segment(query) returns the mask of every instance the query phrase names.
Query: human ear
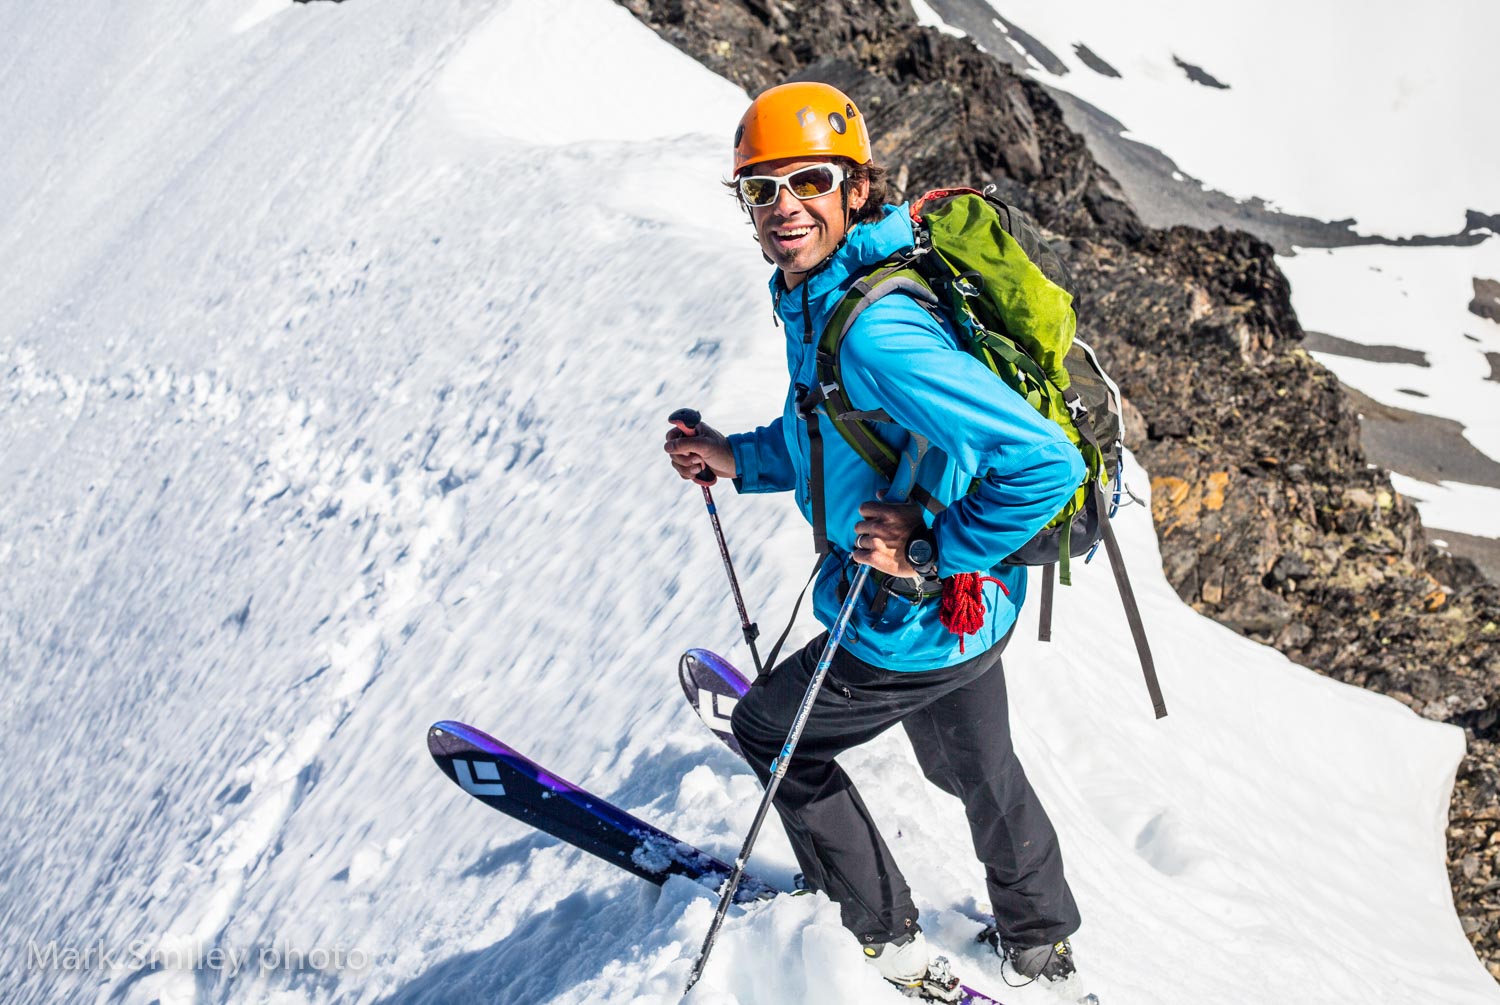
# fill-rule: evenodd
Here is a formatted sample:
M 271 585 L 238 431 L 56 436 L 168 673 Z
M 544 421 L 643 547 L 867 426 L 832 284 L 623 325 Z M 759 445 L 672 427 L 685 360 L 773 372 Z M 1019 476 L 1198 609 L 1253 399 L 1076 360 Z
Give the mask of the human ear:
M 851 186 L 850 197 L 850 208 L 857 211 L 862 208 L 868 199 L 869 191 L 869 179 L 867 175 Z

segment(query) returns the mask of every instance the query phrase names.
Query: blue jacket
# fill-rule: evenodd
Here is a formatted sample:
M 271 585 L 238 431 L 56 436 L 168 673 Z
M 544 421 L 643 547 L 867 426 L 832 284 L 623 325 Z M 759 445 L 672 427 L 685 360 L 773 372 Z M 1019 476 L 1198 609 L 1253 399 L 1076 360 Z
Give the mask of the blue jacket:
M 946 509 L 931 521 L 938 550 L 940 577 L 980 570 L 1005 582 L 1008 598 L 993 583 L 983 586 L 987 613 L 983 629 L 959 650 L 959 639 L 940 624 L 936 598 L 918 604 L 892 595 L 880 617 L 871 614 L 877 586 L 870 578 L 842 643 L 857 658 L 892 671 L 919 671 L 949 666 L 979 654 L 999 641 L 1013 625 L 1026 590 L 1026 569 L 999 563 L 1031 538 L 1059 511 L 1086 475 L 1081 455 L 1060 430 L 961 347 L 955 330 L 907 296 L 892 293 L 861 313 L 842 346 L 840 364 L 845 391 L 856 411 L 884 409 L 895 422 L 876 424 L 877 434 L 910 458 L 914 449 L 908 429 L 928 439 L 933 448 L 924 460 L 917 479 Z M 908 207 L 889 207 L 880 221 L 856 225 L 829 261 L 794 290 L 785 290 L 779 270 L 770 281 L 777 314 L 785 329 L 790 382 L 781 417 L 753 431 L 729 436 L 737 468 L 736 487 L 743 492 L 793 491 L 804 516 L 811 520 L 808 427 L 795 408 L 801 393 L 815 383 L 816 344 L 831 313 L 862 271 L 913 244 Z M 820 404 L 827 534 L 833 549 L 814 586 L 814 615 L 831 627 L 841 606 L 840 583 L 859 569 L 851 557 L 859 506 L 892 487 L 837 434 Z M 888 498 L 904 500 L 907 486 L 898 484 Z M 973 478 L 983 476 L 975 493 L 967 494 Z

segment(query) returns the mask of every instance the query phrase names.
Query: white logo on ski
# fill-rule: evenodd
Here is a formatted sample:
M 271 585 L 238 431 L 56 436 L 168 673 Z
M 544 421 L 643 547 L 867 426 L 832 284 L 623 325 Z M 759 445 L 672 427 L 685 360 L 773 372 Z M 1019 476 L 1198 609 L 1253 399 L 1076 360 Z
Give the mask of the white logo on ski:
M 705 690 L 700 690 L 698 694 L 698 709 L 700 716 L 709 727 L 717 732 L 731 733 L 731 716 L 738 699 L 721 695 Z M 724 710 L 720 711 L 720 701 L 724 702 Z
M 470 762 L 454 758 L 453 762 L 460 786 L 466 791 L 476 796 L 485 795 L 502 796 L 506 794 L 505 788 L 499 781 L 498 767 L 493 762 L 483 761 L 475 761 L 472 765 L 472 773 Z M 476 777 L 482 780 L 476 782 Z

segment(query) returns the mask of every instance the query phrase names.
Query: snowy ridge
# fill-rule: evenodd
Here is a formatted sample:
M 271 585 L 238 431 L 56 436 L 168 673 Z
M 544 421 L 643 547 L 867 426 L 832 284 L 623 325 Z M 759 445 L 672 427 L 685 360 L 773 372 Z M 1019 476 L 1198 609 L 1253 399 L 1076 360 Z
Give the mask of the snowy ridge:
M 1262 197 L 1282 211 L 1331 221 L 1356 219 L 1356 232 L 1394 237 L 1459 232 L 1468 209 L 1493 214 L 1500 192 L 1491 166 L 1500 158 L 1500 134 L 1479 124 L 1493 119 L 1493 96 L 1500 87 L 1500 67 L 1485 48 L 1500 26 L 1500 9 L 1484 0 L 1438 0 L 1418 15 L 1398 0 L 1374 0 L 1355 11 L 1338 3 L 1260 0 L 1252 7 L 1221 10 L 1179 0 L 1136 6 L 1093 0 L 1028 3 L 981 0 L 1044 46 L 1055 73 L 1027 55 L 1032 77 L 1087 101 L 1125 123 L 1131 137 L 1169 154 L 1189 176 L 1239 199 Z M 1074 48 L 1081 43 L 1118 75 L 1095 70 Z M 1189 66 L 1222 86 L 1192 80 Z
M 666 413 L 688 403 L 726 430 L 764 420 L 784 392 L 783 347 L 766 314 L 763 267 L 719 181 L 743 97 L 604 1 L 281 6 L 159 0 L 92 16 L 7 2 L 0 10 L 19 98 L 0 112 L 0 129 L 24 155 L 5 159 L 0 282 L 0 460 L 14 487 L 0 502 L 0 657 L 6 670 L 0 808 L 9 855 L 0 875 L 4 999 L 19 1002 L 675 1002 L 714 903 L 685 881 L 660 892 L 475 805 L 440 777 L 422 747 L 427 724 L 448 716 L 474 722 L 545 765 L 722 857 L 738 847 L 760 787 L 683 705 L 673 675 L 678 651 L 703 644 L 745 662 L 697 492 L 671 478 L 658 450 Z M 1108 573 L 1093 567 L 1059 597 L 1056 643 L 1042 647 L 1024 622 L 1009 660 L 1017 745 L 1059 827 L 1086 922 L 1075 943 L 1090 986 L 1109 1002 L 1500 1001 L 1459 931 L 1444 875 L 1442 826 L 1462 736 L 1391 701 L 1321 678 L 1187 611 L 1163 580 L 1144 506 L 1118 521 L 1173 716 L 1153 722 Z M 970 981 L 1002 992 L 997 964 L 968 945 L 983 889 L 958 807 L 920 780 L 905 741 L 890 735 L 849 760 L 915 886 L 930 931 Z M 867 971 L 827 900 L 809 896 L 735 913 L 695 999 L 699 1004 L 903 1001 Z M 727 486 L 717 494 L 746 594 L 764 628 L 784 615 L 807 567 L 807 532 L 782 499 L 737 499 Z M 769 826 L 754 868 L 784 886 L 794 866 L 783 838 Z M 1086 616 L 1107 624 L 1118 653 L 1091 651 L 1076 627 Z M 1044 988 L 1004 992 L 1009 1005 L 1057 1001 Z M 65 953 L 98 945 L 110 958 L 78 966 Z

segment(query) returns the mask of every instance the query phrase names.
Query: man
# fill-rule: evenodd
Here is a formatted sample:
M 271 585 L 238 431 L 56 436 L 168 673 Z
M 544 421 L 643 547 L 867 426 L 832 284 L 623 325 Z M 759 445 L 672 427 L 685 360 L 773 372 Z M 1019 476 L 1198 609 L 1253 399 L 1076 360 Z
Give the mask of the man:
M 777 268 L 770 285 L 776 314 L 785 329 L 791 385 L 780 417 L 755 431 L 726 437 L 705 425 L 691 438 L 673 428 L 664 448 L 685 480 L 707 467 L 743 492 L 792 491 L 801 510 L 827 538 L 827 552 L 814 585 L 815 615 L 831 626 L 860 564 L 873 569 L 774 802 L 807 882 L 840 905 L 843 921 L 883 976 L 899 985 L 917 986 L 927 973 L 928 955 L 909 887 L 837 755 L 901 722 L 927 779 L 963 801 L 992 902 L 1000 951 L 1025 977 L 1059 979 L 1074 971 L 1068 937 L 1080 925 L 1054 829 L 1013 752 L 1001 655 L 1025 595 L 1026 569 L 1000 563 L 1054 517 L 1085 477 L 1083 461 L 1063 433 L 961 347 L 953 325 L 909 296 L 884 296 L 857 317 L 840 350 L 844 389 L 856 411 L 885 411 L 878 435 L 909 458 L 923 438 L 932 445 L 919 467 L 920 485 L 945 507 L 934 517 L 905 500 L 911 485 L 891 486 L 838 435 L 810 434 L 806 410 L 817 405 L 816 354 L 821 333 L 845 293 L 871 266 L 914 246 L 908 209 L 884 205 L 883 171 L 874 165 L 865 120 L 847 96 L 825 84 L 795 83 L 769 89 L 752 102 L 735 135 L 735 188 L 766 258 Z M 755 681 L 732 715 L 733 732 L 764 784 L 826 643 L 826 633 Z M 984 587 L 986 622 L 965 645 L 939 621 L 939 598 L 949 576 L 976 572 L 992 577 Z

